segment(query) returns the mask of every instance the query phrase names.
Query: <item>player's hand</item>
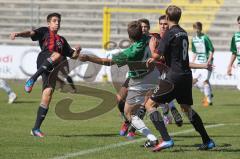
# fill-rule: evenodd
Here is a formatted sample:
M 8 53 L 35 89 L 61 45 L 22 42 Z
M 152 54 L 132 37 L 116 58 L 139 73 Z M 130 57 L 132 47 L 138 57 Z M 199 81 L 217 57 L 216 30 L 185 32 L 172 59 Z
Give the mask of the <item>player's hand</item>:
M 79 56 L 81 49 L 82 49 L 80 45 L 78 45 L 73 49 L 75 50 L 72 56 L 72 59 L 77 59 Z
M 16 38 L 18 33 L 14 32 L 12 33 L 11 33 L 9 37 L 10 37 L 11 40 L 15 40 L 15 38 Z
M 153 58 L 149 58 L 146 63 L 147 68 L 151 68 L 150 69 L 154 67 L 154 65 L 155 59 Z
M 210 63 L 206 63 L 206 64 L 205 68 L 210 71 L 211 71 L 216 67 Z
M 80 54 L 79 56 L 79 60 L 83 62 L 89 61 L 89 57 L 90 56 L 86 55 L 82 54 L 84 55 Z
M 227 75 L 231 76 L 232 74 L 232 66 L 228 66 L 227 73 Z
M 149 44 L 149 46 L 151 53 L 156 53 L 156 48 L 159 43 L 159 42 L 155 37 L 151 37 Z
M 77 45 L 75 48 L 78 53 L 80 53 L 80 52 L 82 49 L 80 45 Z

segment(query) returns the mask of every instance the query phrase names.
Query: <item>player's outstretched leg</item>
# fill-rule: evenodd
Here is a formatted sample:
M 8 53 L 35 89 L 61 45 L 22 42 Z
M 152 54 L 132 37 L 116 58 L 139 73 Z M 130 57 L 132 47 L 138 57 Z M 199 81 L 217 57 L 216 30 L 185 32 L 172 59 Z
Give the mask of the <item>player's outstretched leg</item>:
M 149 117 L 150 115 L 150 120 L 151 120 L 155 127 L 159 132 L 161 134 L 162 140 L 160 140 L 159 144 L 156 145 L 152 150 L 153 152 L 160 151 L 160 150 L 170 148 L 174 146 L 174 142 L 173 141 L 169 135 L 168 133 L 165 125 L 161 115 L 157 110 L 156 108 L 152 108 L 149 112 L 150 113 Z
M 159 143 L 157 139 L 152 133 L 148 127 L 146 127 L 145 123 L 141 120 L 143 119 L 141 119 L 137 116 L 135 115 L 131 117 L 131 125 L 138 131 L 142 134 L 147 137 L 148 140 L 145 142 L 143 146 L 148 148 L 149 147 L 153 147 L 157 145 L 159 144 L 157 143 Z
M 213 140 L 209 137 L 207 132 L 204 126 L 201 118 L 198 114 L 198 113 L 194 111 L 191 107 L 192 106 L 185 105 L 181 105 L 183 111 L 185 112 L 191 123 L 195 129 L 201 136 L 203 144 L 200 145 L 199 150 L 207 150 L 211 149 L 215 147 L 215 144 Z
M 53 69 L 53 60 L 50 58 L 52 57 L 48 58 L 43 62 L 42 66 L 38 69 L 36 73 L 27 80 L 25 84 L 25 90 L 28 94 L 29 93 L 31 92 L 34 85 L 34 84 L 40 75 L 42 75 L 43 72 L 48 71 Z
M 139 107 L 141 108 L 137 109 L 135 115 L 139 117 L 139 118 L 143 120 L 144 117 L 146 113 L 146 109 L 143 107 Z M 129 140 L 133 140 L 136 134 L 135 131 L 136 133 L 136 129 L 132 126 L 130 126 L 127 136 L 127 137 Z

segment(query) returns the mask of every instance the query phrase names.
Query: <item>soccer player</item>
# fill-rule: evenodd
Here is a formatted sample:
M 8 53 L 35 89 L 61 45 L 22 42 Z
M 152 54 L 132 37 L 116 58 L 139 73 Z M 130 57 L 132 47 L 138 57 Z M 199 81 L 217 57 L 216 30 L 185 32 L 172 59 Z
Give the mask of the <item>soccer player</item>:
M 56 77 L 58 76 L 54 76 L 49 81 L 50 72 L 49 68 L 54 69 L 58 65 L 61 60 L 61 58 L 67 56 L 73 58 L 77 58 L 80 51 L 80 47 L 76 47 L 74 51 L 69 45 L 65 38 L 57 34 L 58 30 L 60 29 L 61 17 L 60 13 L 52 13 L 47 16 L 47 21 L 48 27 L 41 27 L 35 30 L 28 31 L 16 33 L 11 33 L 10 38 L 15 40 L 15 37 L 30 37 L 34 41 L 38 41 L 41 48 L 41 51 L 38 56 L 37 61 L 37 66 L 38 70 L 36 74 L 30 79 L 36 80 L 37 76 L 42 75 L 42 82 L 43 80 L 42 89 L 42 95 L 40 104 L 37 113 L 35 124 L 31 131 L 31 135 L 39 137 L 44 137 L 44 135 L 40 129 L 43 121 L 44 120 L 49 108 L 49 105 L 51 101 L 56 82 Z M 55 60 L 54 65 L 52 64 Z
M 196 34 L 192 39 L 192 47 L 193 57 L 192 62 L 194 62 L 200 64 L 205 64 L 203 63 L 212 64 L 213 62 L 213 60 L 214 48 L 210 39 L 207 34 L 202 33 L 202 24 L 201 22 L 197 22 L 193 24 L 193 28 Z M 211 85 L 209 81 L 212 71 L 210 70 L 202 69 L 198 69 L 193 71 L 193 83 L 196 87 L 200 89 L 201 93 L 202 91 L 204 95 L 203 103 L 203 106 L 207 106 L 212 105 L 212 92 Z
M 200 117 L 197 112 L 192 109 L 191 105 L 193 104 L 192 93 L 192 73 L 189 65 L 188 46 L 189 48 L 188 36 L 186 31 L 180 27 L 178 23 L 181 17 L 181 9 L 174 5 L 170 5 L 166 10 L 167 19 L 169 26 L 169 30 L 165 34 L 163 38 L 157 48 L 157 43 L 156 39 L 152 38 L 149 45 L 151 51 L 153 55 L 148 61 L 150 63 L 154 61 L 159 59 L 162 54 L 165 58 L 166 64 L 169 68 L 166 74 L 166 78 L 158 83 L 160 86 L 155 89 L 152 95 L 148 100 L 145 105 L 145 107 L 149 113 L 150 119 L 157 130 L 158 130 L 162 137 L 162 141 L 159 143 L 154 145 L 152 150 L 155 151 L 172 147 L 175 144 L 169 135 L 164 123 L 160 114 L 157 110 L 158 103 L 166 103 L 176 99 L 185 113 L 189 119 L 191 123 L 197 132 L 201 135 L 203 143 L 199 148 L 201 150 L 205 150 L 212 149 L 215 145 L 208 135 L 205 129 L 202 121 Z
M 38 40 L 42 51 L 49 51 L 51 56 L 47 57 L 38 68 L 37 72 L 26 81 L 25 87 L 25 91 L 29 93 L 31 92 L 34 84 L 40 75 L 47 72 L 52 72 L 55 66 L 59 64 L 64 56 L 67 56 L 64 52 L 67 46 L 68 47 L 69 46 L 65 39 L 65 38 L 58 35 L 57 33 L 60 28 L 61 19 L 61 15 L 58 13 L 53 13 L 48 15 L 47 19 L 48 25 L 48 27 L 41 27 L 33 31 L 29 31 L 21 32 L 18 33 L 14 32 L 10 34 L 10 38 L 13 40 L 17 37 L 31 37 L 33 41 L 37 41 Z M 79 53 L 81 49 L 78 45 L 77 49 L 72 56 L 72 58 L 77 58 L 78 56 L 78 51 Z M 45 58 L 43 54 L 41 58 Z M 66 43 L 67 43 L 66 45 L 62 45 Z
M 126 117 L 124 113 L 124 111 L 125 101 L 127 96 L 128 90 L 128 86 L 130 78 L 127 78 L 122 86 L 116 96 L 117 96 L 118 103 L 118 107 L 123 117 L 124 121 L 121 126 L 120 133 L 121 136 L 125 136 L 127 133 L 127 137 L 128 139 L 132 139 L 134 138 L 136 129 L 133 127 L 132 127 L 130 123 Z M 138 21 L 140 22 L 142 30 L 142 33 L 147 36 L 149 36 L 150 24 L 149 20 L 147 19 L 139 19 Z M 136 111 L 136 115 L 142 119 L 145 115 L 146 110 L 145 110 L 144 106 L 142 106 Z
M 240 91 L 240 72 L 239 68 L 240 60 L 240 16 L 237 17 L 237 22 L 239 27 L 239 31 L 234 33 L 233 37 L 232 37 L 230 50 L 232 53 L 227 70 L 227 74 L 231 76 L 232 74 L 232 72 L 233 64 L 237 57 L 238 62 L 237 79 L 238 77 L 237 85 L 237 89 L 239 89 Z
M 140 19 L 138 20 L 141 24 L 143 34 L 149 36 L 157 36 L 157 38 L 163 38 L 164 33 L 168 30 L 168 25 L 166 21 L 166 16 L 164 15 L 159 17 L 159 26 L 160 30 L 159 34 L 152 34 L 148 31 L 150 31 L 150 24 L 148 19 Z M 169 114 L 169 107 L 174 118 L 175 122 L 178 126 L 181 126 L 183 122 L 180 114 L 176 108 L 173 101 L 169 102 L 171 103 L 165 104 L 161 104 L 161 107 L 163 111 L 163 116 L 165 124 L 167 124 L 171 123 L 172 120 L 170 115 Z M 122 87 L 117 95 L 117 99 L 121 99 L 118 105 L 119 110 L 120 110 L 124 117 L 124 108 L 125 103 L 124 101 L 127 95 L 127 90 L 128 86 L 129 78 L 127 78 Z M 135 128 L 130 126 L 129 131 L 128 130 L 129 125 L 130 125 L 129 121 L 128 121 L 125 116 L 124 118 L 125 120 L 121 127 L 120 134 L 120 135 L 124 136 L 127 132 L 128 131 L 127 137 L 129 138 L 127 139 L 132 139 L 134 138 L 136 129 Z M 141 106 L 136 112 L 136 116 L 137 114 L 142 120 L 145 115 L 146 110 L 145 110 L 144 106 Z
M 17 97 L 15 93 L 13 92 L 11 88 L 7 83 L 5 80 L 1 79 L 0 80 L 0 88 L 4 90 L 8 95 L 8 103 L 11 104 L 15 101 Z
M 149 90 L 153 90 L 158 82 L 159 72 L 157 69 L 150 69 L 146 67 L 146 61 L 151 55 L 148 44 L 150 38 L 145 35 L 143 35 L 141 25 L 139 21 L 133 21 L 128 24 L 128 30 L 129 39 L 134 43 L 130 47 L 117 54 L 112 55 L 112 59 L 104 58 L 93 57 L 88 55 L 80 55 L 79 57 L 81 61 L 88 61 L 99 64 L 104 65 L 110 66 L 111 65 L 116 64 L 120 67 L 128 64 L 129 70 L 128 75 L 129 79 L 128 88 L 128 92 L 125 103 L 124 112 L 127 118 L 136 129 L 145 136 L 151 141 L 153 142 L 157 140 L 155 136 L 151 132 L 145 125 L 143 121 L 136 115 L 135 116 L 135 111 L 142 105 L 144 105 L 145 100 L 145 96 Z

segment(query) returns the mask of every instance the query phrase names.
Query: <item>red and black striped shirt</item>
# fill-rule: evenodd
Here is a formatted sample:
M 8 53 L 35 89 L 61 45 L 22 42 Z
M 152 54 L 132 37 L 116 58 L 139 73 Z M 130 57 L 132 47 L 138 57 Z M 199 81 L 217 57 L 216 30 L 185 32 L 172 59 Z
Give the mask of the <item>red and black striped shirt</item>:
M 48 53 L 56 52 L 60 53 L 63 56 L 72 57 L 72 55 L 74 51 L 70 46 L 64 37 L 61 36 L 51 31 L 50 30 L 48 27 L 41 27 L 32 31 L 36 32 L 35 33 L 35 35 L 31 37 L 33 41 L 39 41 L 40 49 L 41 47 L 41 52 L 50 52 Z

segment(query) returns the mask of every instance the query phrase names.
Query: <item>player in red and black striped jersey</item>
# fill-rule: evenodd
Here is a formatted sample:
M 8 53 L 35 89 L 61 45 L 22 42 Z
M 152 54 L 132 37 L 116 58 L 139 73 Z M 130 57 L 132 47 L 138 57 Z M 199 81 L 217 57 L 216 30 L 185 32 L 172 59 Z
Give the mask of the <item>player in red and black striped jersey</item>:
M 40 127 L 47 113 L 48 109 L 52 96 L 53 91 L 55 87 L 56 81 L 56 76 L 51 76 L 51 80 L 49 80 L 51 71 L 57 66 L 59 65 L 64 57 L 77 58 L 79 53 L 81 49 L 78 45 L 75 50 L 71 48 L 65 38 L 57 34 L 60 27 L 61 19 L 61 15 L 58 13 L 52 13 L 47 16 L 47 21 L 48 27 L 41 27 L 37 29 L 29 31 L 19 32 L 10 33 L 10 37 L 13 41 L 17 37 L 30 37 L 34 41 L 38 41 L 41 49 L 41 51 L 38 56 L 37 61 L 37 72 L 26 82 L 25 89 L 26 92 L 30 93 L 32 89 L 33 85 L 39 76 L 42 75 L 43 84 L 42 91 L 42 97 L 40 105 L 37 114 L 35 125 L 31 132 L 32 135 L 42 137 L 45 135 L 40 131 Z M 53 71 L 56 73 L 58 71 Z

